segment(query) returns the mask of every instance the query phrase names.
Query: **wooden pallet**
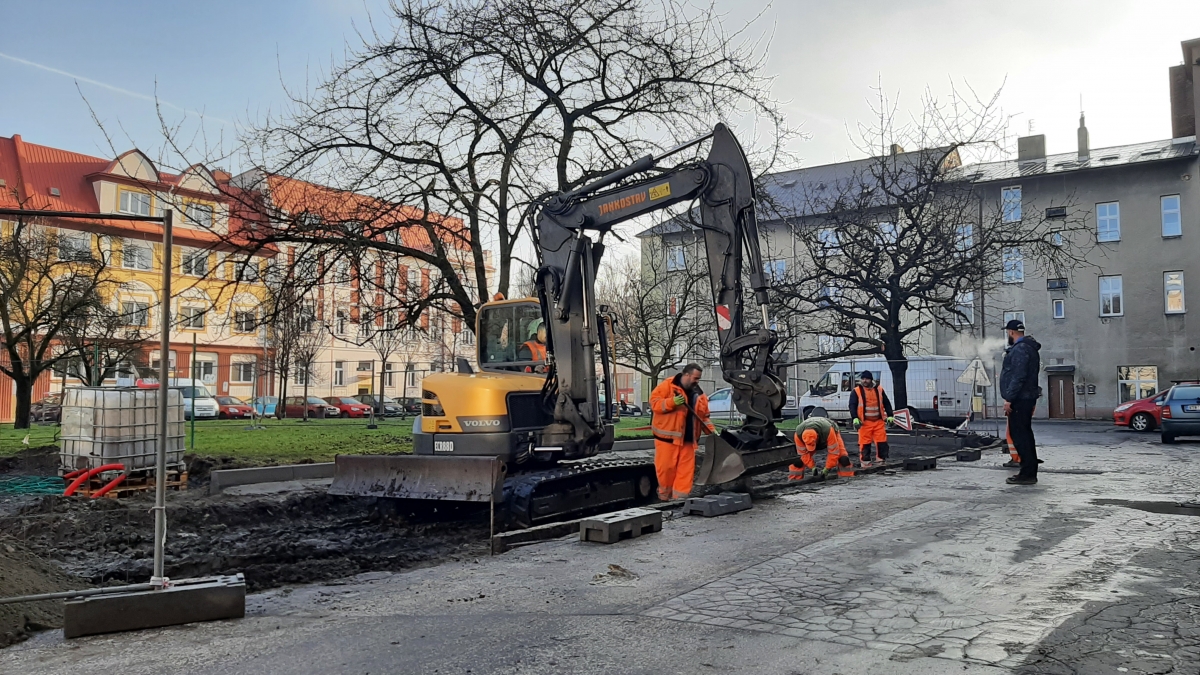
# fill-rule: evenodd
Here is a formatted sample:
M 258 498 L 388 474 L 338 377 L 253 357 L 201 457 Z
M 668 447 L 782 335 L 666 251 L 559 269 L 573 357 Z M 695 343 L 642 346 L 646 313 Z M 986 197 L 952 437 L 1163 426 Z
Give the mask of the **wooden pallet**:
M 153 471 L 128 477 L 116 487 L 102 497 L 117 498 L 124 496 L 130 496 L 136 493 L 149 491 L 155 489 L 155 477 Z M 188 471 L 169 470 L 167 474 L 166 487 L 171 490 L 186 490 L 188 481 Z M 77 489 L 76 495 L 89 497 L 104 487 L 112 479 L 106 480 L 93 479 L 86 482 Z

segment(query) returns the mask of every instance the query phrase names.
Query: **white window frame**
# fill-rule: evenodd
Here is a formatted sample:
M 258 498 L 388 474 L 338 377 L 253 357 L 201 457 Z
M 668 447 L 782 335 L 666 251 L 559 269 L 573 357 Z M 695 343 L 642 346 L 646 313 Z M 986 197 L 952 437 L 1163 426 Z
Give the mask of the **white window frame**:
M 954 245 L 956 254 L 960 257 L 966 257 L 974 246 L 974 224 L 970 223 L 965 223 L 955 226 Z
M 214 384 L 216 380 L 217 361 L 210 359 L 198 359 L 195 360 L 196 372 L 191 376 L 195 379 L 199 379 L 206 384 Z
M 200 331 L 205 330 L 206 318 L 205 320 L 206 311 L 204 307 L 186 306 L 180 309 L 180 324 L 183 329 Z M 197 325 L 197 316 L 199 319 L 199 325 Z
M 839 353 L 845 349 L 846 338 L 841 336 L 836 336 L 824 334 L 817 334 L 817 348 L 818 354 L 825 355 Z
M 666 247 L 666 270 L 669 272 L 686 270 L 686 254 L 684 245 L 673 244 Z
M 261 281 L 262 276 L 260 266 L 261 261 L 257 258 L 253 256 L 243 256 L 236 261 L 236 273 L 243 282 L 252 283 Z
M 1004 247 L 1002 251 L 1003 283 L 1013 284 L 1023 283 L 1024 279 L 1023 256 L 1021 249 L 1018 247 Z
M 786 275 L 787 261 L 780 259 L 778 260 L 771 260 L 764 262 L 764 275 L 769 282 L 775 283 L 782 282 Z
M 210 204 L 198 202 L 189 202 L 185 204 L 185 214 L 187 221 L 191 224 L 202 228 L 212 230 L 215 218 L 215 208 Z
M 1018 320 L 1020 323 L 1025 324 L 1025 314 L 1024 310 L 1010 310 L 1003 313 L 1003 319 L 1005 326 L 1011 320 Z
M 1097 231 L 1096 229 L 1097 242 L 1117 242 L 1121 241 L 1120 220 L 1120 212 L 1119 201 L 1096 203 Z
M 1002 221 L 1006 223 L 1019 222 L 1023 219 L 1022 206 L 1022 189 L 1020 185 L 1001 188 L 1001 203 Z
M 967 291 L 958 294 L 955 300 L 955 312 L 953 316 L 955 325 L 964 326 L 974 326 L 975 312 L 974 304 L 975 300 L 973 291 Z M 968 315 L 965 319 L 962 314 Z M 962 310 L 966 307 L 966 311 Z
M 1098 276 L 1099 292 L 1099 309 L 1101 317 L 1118 317 L 1124 315 L 1123 290 L 1123 280 L 1121 275 Z M 1109 311 L 1105 311 L 1105 298 L 1110 298 Z M 1115 303 L 1110 300 L 1114 298 L 1116 299 Z
M 817 242 L 822 245 L 820 253 L 828 255 L 835 255 L 839 253 L 841 248 L 839 235 L 837 228 L 823 227 L 818 229 L 817 234 Z
M 1054 298 L 1052 301 L 1052 319 L 1066 319 L 1065 308 L 1065 299 Z
M 118 197 L 118 212 L 134 215 L 150 216 L 153 209 L 153 197 L 151 194 L 134 190 L 120 189 Z M 144 204 L 144 210 L 141 208 Z
M 385 362 L 383 371 L 384 377 L 385 387 L 394 387 L 394 373 L 395 375 L 394 364 L 391 362 Z
M 1141 365 L 1137 366 L 1118 366 L 1118 393 L 1119 403 L 1124 403 L 1158 394 L 1158 367 L 1154 365 Z M 1126 385 L 1131 386 L 1134 390 L 1131 397 L 1126 397 Z M 1144 391 L 1143 386 L 1152 383 L 1154 391 Z M 1152 380 L 1147 369 L 1152 369 Z M 1127 368 L 1129 372 L 1121 372 Z
M 252 309 L 239 309 L 234 311 L 233 332 L 241 334 L 252 334 L 256 332 L 258 328 L 257 312 Z M 250 318 L 249 329 L 243 320 L 247 315 Z
M 149 327 L 150 322 L 149 307 L 149 303 L 136 300 L 127 300 L 121 302 L 121 313 L 126 319 L 123 325 L 131 327 Z M 130 320 L 131 317 L 140 315 L 143 319 L 141 323 L 136 323 Z
M 1164 314 L 1182 314 L 1186 313 L 1185 295 L 1185 280 L 1183 271 L 1168 271 L 1163 273 L 1164 289 Z M 1178 308 L 1174 309 L 1171 308 L 1173 291 L 1178 291 Z
M 1160 216 L 1162 237 L 1167 238 L 1182 237 L 1181 199 L 1179 194 L 1173 195 L 1165 195 L 1160 198 Z M 1172 231 L 1168 231 L 1168 226 L 1172 227 Z M 1168 205 L 1173 200 L 1173 206 Z
M 209 252 L 207 249 L 202 249 L 186 247 L 181 247 L 180 254 L 180 270 L 182 275 L 197 277 L 202 277 L 206 276 L 209 270 L 208 262 Z M 202 265 L 202 270 L 198 273 L 196 272 L 198 263 Z
M 91 244 L 91 237 L 90 233 L 71 230 L 58 230 L 56 257 L 62 261 L 84 261 L 92 259 L 93 255 Z
M 147 243 L 128 239 L 122 240 L 122 268 L 126 269 L 148 271 L 153 269 L 153 247 Z M 137 252 L 131 257 L 130 252 Z
M 888 221 L 878 223 L 879 234 L 883 242 L 890 245 L 898 243 L 900 232 L 899 228 L 895 223 Z
M 345 361 L 334 361 L 333 378 L 333 386 L 344 386 Z
M 245 384 L 254 382 L 255 366 L 255 361 L 236 361 L 231 364 L 231 370 L 230 379 L 232 383 Z M 250 370 L 248 378 L 244 370 L 248 366 Z
M 416 298 L 421 289 L 420 278 L 420 270 L 414 267 L 410 267 L 407 272 L 406 287 L 406 293 L 409 298 Z

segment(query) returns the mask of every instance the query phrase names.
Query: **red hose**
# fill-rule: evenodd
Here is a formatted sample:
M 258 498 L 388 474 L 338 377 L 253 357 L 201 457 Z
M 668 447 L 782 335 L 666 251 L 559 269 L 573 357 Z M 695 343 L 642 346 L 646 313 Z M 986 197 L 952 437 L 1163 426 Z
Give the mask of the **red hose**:
M 61 477 L 65 480 L 70 480 L 82 474 L 87 472 L 87 469 L 80 469 L 67 473 Z
M 122 473 L 100 489 L 91 495 L 91 498 L 95 499 L 103 496 L 120 484 L 125 479 L 127 475 L 126 473 Z
M 105 471 L 119 470 L 124 471 L 124 465 L 119 463 L 103 465 L 90 470 L 74 479 L 64 492 L 64 496 L 72 496 L 82 484 L 94 476 Z

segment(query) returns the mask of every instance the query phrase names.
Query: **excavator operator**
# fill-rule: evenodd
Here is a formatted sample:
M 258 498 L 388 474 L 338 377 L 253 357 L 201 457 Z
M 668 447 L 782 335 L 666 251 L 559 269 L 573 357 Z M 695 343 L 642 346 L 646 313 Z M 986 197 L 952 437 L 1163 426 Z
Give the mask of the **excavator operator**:
M 528 339 L 518 349 L 517 359 L 521 361 L 536 361 L 544 363 L 547 359 L 546 330 L 545 324 L 538 320 L 535 328 L 531 328 Z M 526 372 L 546 372 L 545 364 L 532 367 L 525 367 Z
M 825 417 L 813 416 L 800 423 L 797 427 L 794 439 L 801 462 L 801 466 L 789 465 L 789 480 L 803 480 L 807 469 L 814 469 L 814 475 L 827 477 L 836 469 L 838 477 L 849 477 L 854 475 L 850 460 L 842 438 L 834 423 Z M 823 450 L 827 453 L 824 471 L 816 471 L 814 455 Z

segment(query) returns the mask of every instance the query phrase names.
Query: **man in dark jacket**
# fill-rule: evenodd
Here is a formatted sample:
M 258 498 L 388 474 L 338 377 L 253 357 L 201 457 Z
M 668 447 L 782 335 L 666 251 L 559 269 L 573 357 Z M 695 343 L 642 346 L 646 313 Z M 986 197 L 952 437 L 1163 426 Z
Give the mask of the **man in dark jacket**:
M 1011 484 L 1024 485 L 1036 484 L 1038 463 L 1035 438 L 1032 428 L 1032 415 L 1041 391 L 1038 381 L 1040 369 L 1039 343 L 1031 337 L 1025 335 L 1025 326 L 1019 320 L 1010 320 L 1005 327 L 1009 346 L 1006 350 L 999 380 L 1000 393 L 1005 402 L 1004 410 L 1008 418 L 1009 433 L 1020 457 L 1020 472 L 1006 481 Z

